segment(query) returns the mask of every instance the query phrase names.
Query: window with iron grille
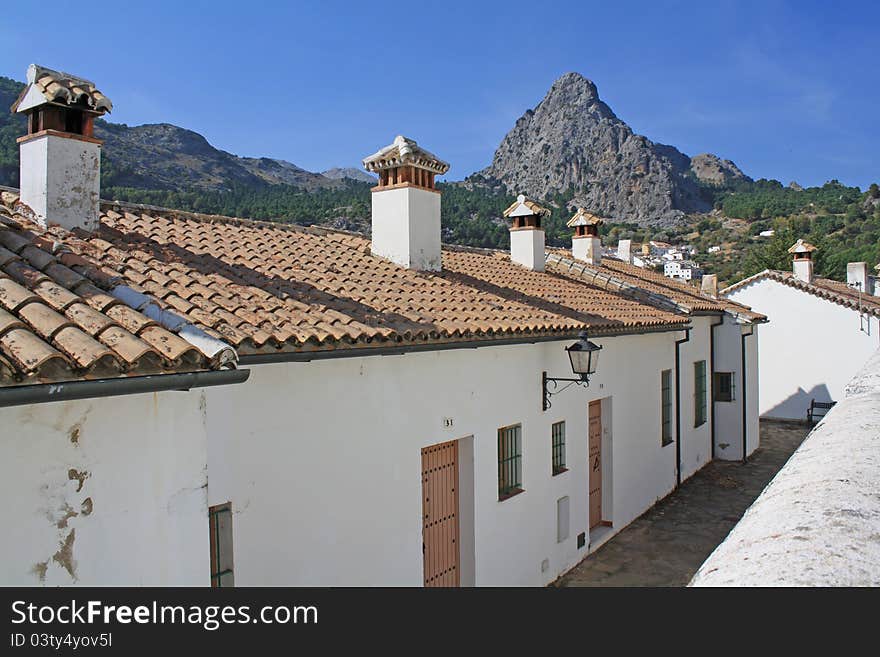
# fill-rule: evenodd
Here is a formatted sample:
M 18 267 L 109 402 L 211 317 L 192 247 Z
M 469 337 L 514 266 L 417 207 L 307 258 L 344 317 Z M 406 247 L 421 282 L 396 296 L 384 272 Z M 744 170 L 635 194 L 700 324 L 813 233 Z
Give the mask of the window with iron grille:
M 209 507 L 210 558 L 211 587 L 234 587 L 232 540 L 233 542 L 231 502 L 220 505 Z
M 672 431 L 672 370 L 665 370 L 661 372 L 661 445 L 664 446 L 673 442 Z
M 565 438 L 565 422 L 561 421 L 552 424 L 551 430 L 552 442 L 552 474 L 556 475 L 566 471 Z
M 521 472 L 521 424 L 498 429 L 498 489 L 499 501 L 506 499 L 522 491 Z
M 713 396 L 715 401 L 731 402 L 735 400 L 735 380 L 734 373 L 730 372 L 714 372 L 713 391 Z
M 707 419 L 707 391 L 706 360 L 694 362 L 694 426 L 698 427 L 705 423 Z

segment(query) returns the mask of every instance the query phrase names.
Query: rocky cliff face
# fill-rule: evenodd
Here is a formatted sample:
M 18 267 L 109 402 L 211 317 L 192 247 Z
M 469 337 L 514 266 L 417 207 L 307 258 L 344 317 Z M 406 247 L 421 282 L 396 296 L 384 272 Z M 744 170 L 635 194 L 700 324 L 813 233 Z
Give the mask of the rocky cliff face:
M 557 80 L 539 105 L 522 116 L 497 149 L 492 164 L 477 175 L 502 182 L 510 193 L 522 192 L 540 198 L 555 193 L 574 192 L 572 203 L 621 221 L 658 225 L 674 224 L 684 213 L 709 211 L 707 195 L 701 193 L 701 181 L 710 184 L 736 176 L 745 177 L 734 164 L 710 155 L 699 156 L 693 160 L 673 147 L 655 143 L 633 132 L 599 97 L 596 85 L 577 73 L 568 73 Z

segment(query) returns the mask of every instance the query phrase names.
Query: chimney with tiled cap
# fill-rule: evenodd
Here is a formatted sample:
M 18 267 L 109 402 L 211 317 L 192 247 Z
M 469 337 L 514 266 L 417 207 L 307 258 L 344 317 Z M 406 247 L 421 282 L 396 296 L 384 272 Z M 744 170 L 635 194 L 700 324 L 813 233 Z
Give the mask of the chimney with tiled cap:
M 415 141 L 398 135 L 392 144 L 363 160 L 365 169 L 379 176 L 378 185 L 372 188 L 372 253 L 410 269 L 438 272 L 441 268 L 441 204 L 440 193 L 435 186 L 435 177 L 448 171 L 449 165 L 418 145 Z
M 847 284 L 851 287 L 860 291 L 864 294 L 870 294 L 873 292 L 869 288 L 868 266 L 866 262 L 851 262 L 847 264 Z
M 75 76 L 31 64 L 27 72 L 27 85 L 12 107 L 12 112 L 27 115 L 27 135 L 18 139 L 20 151 L 20 201 L 32 209 L 37 220 L 44 225 L 52 223 L 68 228 L 95 229 L 99 218 L 101 140 L 93 137 L 94 119 L 112 110 L 112 103 L 91 82 Z
M 597 266 L 601 264 L 602 252 L 601 240 L 599 236 L 599 226 L 604 222 L 601 218 L 580 207 L 573 217 L 567 222 L 567 226 L 575 228 L 572 238 L 572 254 L 574 258 Z
M 617 254 L 617 258 L 629 264 L 632 264 L 632 239 L 622 239 L 618 241 Z
M 535 271 L 544 271 L 545 263 L 545 233 L 541 224 L 542 218 L 549 215 L 550 211 L 529 199 L 521 193 L 514 203 L 504 211 L 503 216 L 511 220 L 510 233 L 510 245 L 511 260 L 522 266 Z
M 793 272 L 795 277 L 800 280 L 807 283 L 812 283 L 813 277 L 813 271 L 812 252 L 816 250 L 816 247 L 806 242 L 802 239 L 798 239 L 796 243 L 788 249 L 789 253 L 793 254 Z

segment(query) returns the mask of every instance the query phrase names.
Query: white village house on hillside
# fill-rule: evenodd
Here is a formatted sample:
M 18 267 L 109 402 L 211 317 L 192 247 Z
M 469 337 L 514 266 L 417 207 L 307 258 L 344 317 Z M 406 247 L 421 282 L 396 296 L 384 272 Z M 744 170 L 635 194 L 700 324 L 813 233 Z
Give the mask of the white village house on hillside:
M 541 585 L 550 583 L 713 458 L 744 459 L 758 447 L 758 327 L 766 318 L 744 306 L 632 265 L 625 244 L 620 259 L 603 258 L 596 222 L 574 220 L 573 252 L 544 249 L 543 208 L 521 195 L 504 214 L 511 220 L 511 251 L 440 246 L 440 193 L 433 182 L 449 165 L 403 136 L 363 162 L 380 179 L 372 194 L 372 239 L 355 234 L 99 201 L 100 145 L 91 133 L 92 119 L 112 107 L 90 82 L 34 66 L 16 109 L 28 115 L 28 133 L 21 141 L 21 191 L 3 193 L 0 208 L 0 465 L 5 499 L 12 499 L 0 568 L 0 583 L 27 585 Z
M 772 315 L 772 323 L 761 331 L 760 372 L 760 415 L 773 418 L 804 419 L 813 400 L 826 404 L 841 399 L 847 382 L 860 370 L 880 345 L 880 286 L 874 276 L 869 275 L 867 262 L 854 262 L 847 265 L 847 284 L 814 276 L 812 257 L 815 247 L 799 239 L 789 251 L 793 256 L 793 270 L 789 272 L 767 270 L 738 282 L 722 291 L 727 298 Z

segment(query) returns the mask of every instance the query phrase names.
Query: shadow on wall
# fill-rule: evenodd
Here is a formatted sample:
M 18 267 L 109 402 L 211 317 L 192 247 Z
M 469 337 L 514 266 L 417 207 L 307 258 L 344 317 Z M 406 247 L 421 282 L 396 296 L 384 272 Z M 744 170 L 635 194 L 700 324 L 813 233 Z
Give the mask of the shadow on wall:
M 831 397 L 830 393 L 825 384 L 821 384 L 814 387 L 808 392 L 799 387 L 797 391 L 781 402 L 761 415 L 762 418 L 789 419 L 805 420 L 810 403 L 814 399 L 818 402 L 827 402 L 834 401 Z

